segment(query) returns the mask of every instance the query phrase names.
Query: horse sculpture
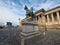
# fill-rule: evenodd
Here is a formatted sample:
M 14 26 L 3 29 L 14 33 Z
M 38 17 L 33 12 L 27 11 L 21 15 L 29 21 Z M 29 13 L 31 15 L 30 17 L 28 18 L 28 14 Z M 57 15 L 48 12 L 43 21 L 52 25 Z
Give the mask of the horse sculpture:
M 24 8 L 26 11 L 26 17 L 31 17 L 33 21 L 35 18 L 35 14 L 33 12 L 33 8 L 31 6 L 31 9 L 27 9 L 29 8 L 25 5 L 25 8 Z

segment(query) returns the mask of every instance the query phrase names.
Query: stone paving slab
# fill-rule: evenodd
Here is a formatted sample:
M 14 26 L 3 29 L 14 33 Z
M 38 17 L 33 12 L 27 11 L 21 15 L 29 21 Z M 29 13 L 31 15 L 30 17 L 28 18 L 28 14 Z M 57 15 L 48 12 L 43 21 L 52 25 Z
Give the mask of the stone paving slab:
M 17 40 L 16 38 L 16 34 L 21 32 L 18 30 L 4 30 L 4 29 L 0 31 L 0 45 L 20 45 Z

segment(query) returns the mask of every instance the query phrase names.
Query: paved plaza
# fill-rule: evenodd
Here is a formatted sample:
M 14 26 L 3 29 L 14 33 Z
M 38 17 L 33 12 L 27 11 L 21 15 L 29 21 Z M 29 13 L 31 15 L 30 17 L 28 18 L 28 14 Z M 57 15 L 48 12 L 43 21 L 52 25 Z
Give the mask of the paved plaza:
M 16 30 L 6 29 L 1 29 L 0 32 L 0 45 L 20 45 L 16 38 L 16 34 L 20 33 L 20 30 L 14 29 Z
M 60 45 L 60 30 L 49 30 L 47 31 L 45 36 L 42 34 L 39 36 L 31 38 L 32 39 L 25 40 L 25 45 Z M 15 30 L 17 29 L 13 30 L 9 30 L 5 29 L 7 30 L 0 30 L 0 45 L 20 45 L 20 44 L 16 38 L 16 34 L 20 34 L 20 30 Z

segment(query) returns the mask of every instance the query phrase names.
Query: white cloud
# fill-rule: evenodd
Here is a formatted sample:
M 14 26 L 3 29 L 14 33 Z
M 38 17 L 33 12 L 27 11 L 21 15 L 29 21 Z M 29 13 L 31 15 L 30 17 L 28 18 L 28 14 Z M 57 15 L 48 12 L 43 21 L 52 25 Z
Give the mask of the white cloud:
M 3 22 L 7 22 L 18 23 L 19 22 L 18 18 L 23 18 L 21 16 L 17 15 L 16 15 L 10 11 L 11 10 L 3 7 L 1 7 L 0 10 L 0 21 Z
M 29 0 L 29 1 L 32 5 L 30 6 L 34 7 L 35 11 L 40 9 L 43 8 L 46 10 L 48 10 L 52 8 L 56 7 L 57 4 L 59 7 L 60 3 L 60 0 L 36 0 L 38 1 L 34 0 Z M 44 1 L 45 1 L 45 2 L 44 3 Z M 58 3 L 59 3 L 59 4 L 58 5 Z
M 0 22 L 4 22 L 5 23 L 5 22 L 12 22 L 13 23 L 19 24 L 19 21 L 18 18 L 23 19 L 24 18 L 24 16 L 20 15 L 20 13 L 22 13 L 24 11 L 20 8 L 20 10 L 16 7 L 16 4 L 14 2 L 9 2 L 9 1 L 7 2 L 8 4 L 5 3 L 5 2 L 0 0 L 0 4 L 1 6 L 0 6 Z M 9 2 L 9 3 L 8 2 Z M 22 12 L 21 12 L 22 11 Z
M 13 6 L 17 5 L 13 2 L 11 2 Z
M 40 6 L 40 8 L 44 8 L 46 11 L 48 8 L 52 8 L 51 7 L 53 3 L 53 2 L 48 3 L 50 2 L 45 2 L 47 3 L 42 3 Z

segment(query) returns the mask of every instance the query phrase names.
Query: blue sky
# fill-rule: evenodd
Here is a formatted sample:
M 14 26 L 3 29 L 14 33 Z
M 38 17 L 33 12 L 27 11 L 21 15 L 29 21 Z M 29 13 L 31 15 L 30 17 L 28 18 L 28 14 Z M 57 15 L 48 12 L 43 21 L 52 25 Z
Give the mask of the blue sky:
M 19 24 L 19 22 L 18 18 L 22 18 L 21 19 L 25 18 L 25 12 L 24 7 L 26 4 L 29 8 L 32 7 L 33 7 L 34 12 L 42 8 L 45 8 L 43 9 L 48 10 L 55 7 L 60 5 L 60 0 L 0 0 L 0 22 L 7 22 L 8 21 L 14 23 Z

